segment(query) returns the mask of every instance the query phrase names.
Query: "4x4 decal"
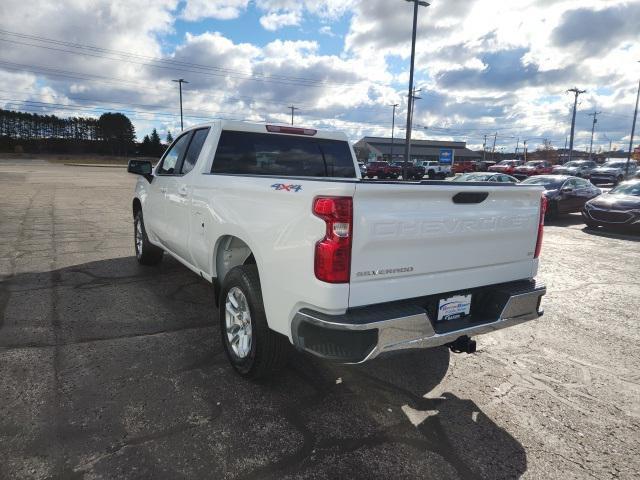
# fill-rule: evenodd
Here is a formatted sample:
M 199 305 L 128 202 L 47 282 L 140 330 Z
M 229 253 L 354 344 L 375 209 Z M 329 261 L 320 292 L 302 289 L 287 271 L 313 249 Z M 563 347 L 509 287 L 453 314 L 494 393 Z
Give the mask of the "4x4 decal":
M 271 188 L 274 188 L 274 190 L 281 190 L 298 192 L 302 189 L 302 185 L 286 184 L 277 183 L 272 185 L 271 184 Z

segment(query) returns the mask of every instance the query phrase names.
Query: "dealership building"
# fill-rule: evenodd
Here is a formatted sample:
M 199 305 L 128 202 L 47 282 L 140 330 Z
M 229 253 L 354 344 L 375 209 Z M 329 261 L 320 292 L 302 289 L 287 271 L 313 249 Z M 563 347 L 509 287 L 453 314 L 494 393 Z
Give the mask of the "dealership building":
M 402 161 L 404 158 L 404 153 L 406 142 L 404 138 L 398 138 L 394 139 L 382 137 L 365 137 L 354 144 L 354 149 L 359 161 L 366 161 L 382 160 L 391 161 Z M 415 162 L 420 161 L 439 161 L 441 149 L 449 149 L 453 150 L 455 160 L 481 160 L 481 154 L 466 148 L 466 142 L 427 140 L 421 140 L 411 139 L 411 160 Z

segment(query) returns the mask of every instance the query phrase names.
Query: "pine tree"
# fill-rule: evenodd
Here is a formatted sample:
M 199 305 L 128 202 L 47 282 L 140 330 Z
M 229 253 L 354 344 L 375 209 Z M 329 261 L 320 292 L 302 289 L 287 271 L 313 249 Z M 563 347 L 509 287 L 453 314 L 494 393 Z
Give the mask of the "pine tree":
M 166 144 L 169 145 L 174 141 L 173 137 L 170 131 L 168 131 L 166 137 Z
M 145 135 L 142 142 L 140 149 L 140 153 L 145 156 L 149 155 L 153 155 L 151 144 L 151 139 L 150 141 L 149 135 Z
M 155 155 L 159 155 L 163 152 L 163 148 L 161 142 L 159 134 L 158 134 L 156 129 L 154 128 L 150 136 L 151 148 L 154 156 Z

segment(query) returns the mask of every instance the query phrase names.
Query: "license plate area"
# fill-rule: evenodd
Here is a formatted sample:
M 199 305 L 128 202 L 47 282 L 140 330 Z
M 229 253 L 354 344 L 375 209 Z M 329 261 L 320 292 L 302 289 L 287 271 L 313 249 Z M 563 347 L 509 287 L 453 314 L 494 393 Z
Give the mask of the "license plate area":
M 438 304 L 436 322 L 442 322 L 460 319 L 469 316 L 471 311 L 472 298 L 472 294 L 458 294 L 446 297 L 440 298 Z

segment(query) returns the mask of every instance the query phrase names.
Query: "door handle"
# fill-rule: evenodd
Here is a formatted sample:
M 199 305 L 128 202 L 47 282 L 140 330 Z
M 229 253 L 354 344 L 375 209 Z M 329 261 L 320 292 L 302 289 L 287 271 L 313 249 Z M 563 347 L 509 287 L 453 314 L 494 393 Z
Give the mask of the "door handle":
M 184 185 L 183 185 L 178 188 L 178 194 L 181 196 L 185 196 L 188 194 L 187 187 Z

